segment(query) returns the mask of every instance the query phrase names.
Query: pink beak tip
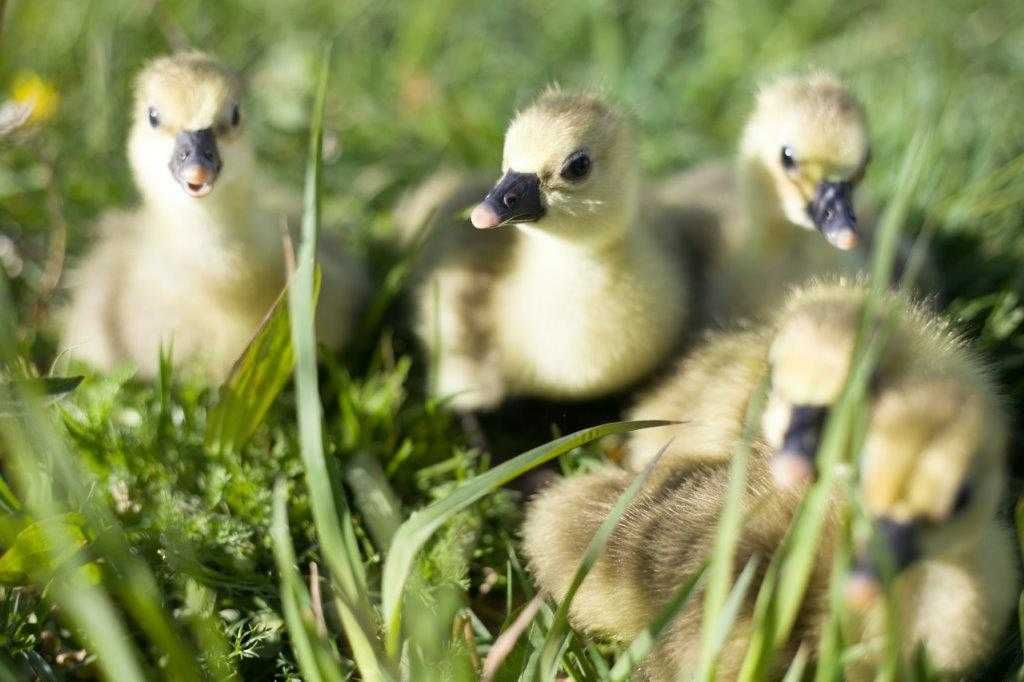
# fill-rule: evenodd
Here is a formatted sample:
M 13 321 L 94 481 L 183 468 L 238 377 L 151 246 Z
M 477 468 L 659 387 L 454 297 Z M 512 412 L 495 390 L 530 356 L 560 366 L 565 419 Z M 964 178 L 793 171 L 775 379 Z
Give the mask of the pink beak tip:
M 485 203 L 479 203 L 472 211 L 469 218 L 476 229 L 489 229 L 498 226 L 501 222 L 499 217 L 493 209 Z

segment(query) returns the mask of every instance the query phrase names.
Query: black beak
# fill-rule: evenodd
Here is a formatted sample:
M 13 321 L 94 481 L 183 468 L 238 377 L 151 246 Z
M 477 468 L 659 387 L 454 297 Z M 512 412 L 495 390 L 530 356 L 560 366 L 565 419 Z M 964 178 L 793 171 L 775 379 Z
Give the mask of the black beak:
M 790 488 L 813 479 L 815 471 L 815 459 L 824 425 L 828 414 L 828 406 L 794 405 L 791 412 L 790 422 L 784 434 L 781 445 L 772 459 L 772 471 L 778 485 L 784 488 Z
M 510 223 L 534 222 L 546 215 L 541 196 L 539 176 L 532 173 L 519 173 L 509 169 L 498 183 L 484 198 L 471 214 L 471 219 L 475 227 L 484 229 Z
M 876 521 L 874 531 L 868 546 L 859 555 L 848 577 L 846 591 L 847 605 L 861 612 L 872 606 L 882 591 L 883 579 L 888 580 L 895 577 L 920 557 L 920 551 L 918 541 L 918 524 L 913 522 L 898 522 L 885 518 Z
M 858 241 L 857 222 L 852 203 L 852 185 L 848 182 L 833 182 L 823 181 L 818 185 L 815 197 L 808 205 L 807 210 L 815 225 L 831 244 L 842 250 L 849 250 L 855 247 Z
M 918 524 L 911 522 L 898 522 L 883 518 L 875 522 L 875 531 L 867 552 L 859 557 L 854 567 L 854 572 L 877 579 L 883 575 L 897 575 L 920 557 L 920 551 L 918 541 Z
M 174 150 L 169 166 L 172 175 L 179 182 L 189 195 L 200 198 L 210 192 L 222 167 L 222 161 L 218 151 L 216 140 L 211 127 L 196 131 L 182 131 L 176 136 Z

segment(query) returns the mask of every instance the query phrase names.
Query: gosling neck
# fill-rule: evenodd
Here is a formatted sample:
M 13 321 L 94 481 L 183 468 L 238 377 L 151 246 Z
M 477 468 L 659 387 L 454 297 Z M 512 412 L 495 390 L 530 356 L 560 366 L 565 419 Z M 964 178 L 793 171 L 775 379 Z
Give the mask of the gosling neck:
M 272 224 L 260 216 L 250 177 L 237 175 L 222 178 L 209 195 L 200 198 L 190 197 L 167 175 L 157 186 L 140 183 L 145 207 L 153 219 L 152 229 L 165 233 L 160 237 L 172 237 L 176 240 L 192 239 L 199 243 L 215 243 L 225 248 L 247 252 L 248 257 L 257 259 L 268 247 L 273 248 L 278 243 Z

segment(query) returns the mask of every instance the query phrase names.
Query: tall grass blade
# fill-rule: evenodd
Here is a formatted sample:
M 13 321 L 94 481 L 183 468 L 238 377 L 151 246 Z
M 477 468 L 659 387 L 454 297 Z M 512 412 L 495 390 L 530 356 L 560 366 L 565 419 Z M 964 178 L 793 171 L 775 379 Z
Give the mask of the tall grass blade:
M 338 682 L 342 680 L 337 660 L 316 631 L 310 597 L 296 568 L 296 561 L 289 532 L 287 513 L 287 489 L 283 480 L 279 480 L 274 488 L 272 522 L 270 531 L 278 572 L 280 577 L 282 606 L 292 648 L 304 679 L 308 682 L 319 682 L 323 681 Z M 320 666 L 322 660 L 333 661 L 332 665 Z
M 598 528 L 586 549 L 570 584 L 558 607 L 541 652 L 540 667 L 541 680 L 553 680 L 558 670 L 559 660 L 569 638 L 568 616 L 570 607 L 577 591 L 605 548 L 620 519 L 648 479 L 670 443 L 662 447 L 658 453 L 632 481 L 620 495 L 608 515 Z
M 0 475 L 0 512 L 11 514 L 21 509 L 21 504 L 17 497 L 11 489 L 4 478 Z
M 917 132 L 911 141 L 905 154 L 897 180 L 898 188 L 883 216 L 873 244 L 873 250 L 871 274 L 871 295 L 868 300 L 876 305 L 891 284 L 893 272 L 902 232 L 916 190 L 920 187 L 925 167 L 927 151 L 933 134 L 927 130 Z
M 809 658 L 808 650 L 806 645 L 801 645 L 793 659 L 782 682 L 802 682 L 805 678 L 805 672 Z
M 673 422 L 661 421 L 635 421 L 610 423 L 582 430 L 555 440 L 524 453 L 464 483 L 446 498 L 412 514 L 396 532 L 384 566 L 382 580 L 382 607 L 388 653 L 397 657 L 400 647 L 401 617 L 401 599 L 415 556 L 430 538 L 433 533 L 455 514 L 497 488 L 529 470 L 589 442 L 608 436 L 640 429 L 666 425 Z
M 221 387 L 219 400 L 209 413 L 204 439 L 206 447 L 216 453 L 234 452 L 245 445 L 259 426 L 273 402 L 292 374 L 294 361 L 287 301 L 287 286 L 278 297 L 270 311 Z
M 342 521 L 347 518 L 347 509 L 339 511 L 338 504 L 345 505 L 344 497 L 336 493 L 324 454 L 323 441 L 322 406 L 319 397 L 315 334 L 315 261 L 317 234 L 320 222 L 320 185 L 324 115 L 330 60 L 330 45 L 324 53 L 311 124 L 310 146 L 306 172 L 302 227 L 296 269 L 288 289 L 292 344 L 295 355 L 295 380 L 300 452 L 304 466 L 312 513 L 324 556 L 337 587 L 335 601 L 345 632 L 363 680 L 384 680 L 385 674 L 374 644 L 375 625 L 362 572 L 362 559 L 346 540 L 347 530 Z
M 716 615 L 716 620 L 706 645 L 711 652 L 710 659 L 716 660 L 727 641 L 734 622 L 742 607 L 760 560 L 754 555 L 747 563 L 744 569 L 737 578 L 729 595 Z M 714 679 L 715 673 L 713 668 L 707 673 L 709 679 Z
M 719 523 L 710 565 L 705 593 L 702 633 L 702 648 L 699 678 L 708 681 L 714 679 L 716 662 L 721 646 L 713 646 L 712 640 L 718 628 L 719 617 L 729 591 L 734 569 L 736 549 L 743 520 L 743 506 L 747 491 L 748 470 L 752 443 L 759 428 L 770 378 L 766 375 L 752 396 L 745 415 L 742 437 L 734 452 L 731 462 L 729 483 Z
M 842 539 L 837 544 L 830 581 L 830 611 L 821 635 L 814 679 L 818 682 L 837 682 L 842 679 L 843 659 L 842 623 L 845 610 L 845 602 L 843 588 L 851 557 L 851 541 L 848 517 L 842 527 Z

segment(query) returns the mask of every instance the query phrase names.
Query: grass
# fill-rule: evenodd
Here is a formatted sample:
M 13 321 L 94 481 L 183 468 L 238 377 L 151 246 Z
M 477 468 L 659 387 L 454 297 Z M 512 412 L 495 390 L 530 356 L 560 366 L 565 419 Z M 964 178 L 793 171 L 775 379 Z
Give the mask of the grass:
M 0 139 L 0 266 L 4 271 L 0 470 L 0 595 L 0 677 L 59 679 L 82 674 L 121 679 L 291 679 L 467 679 L 534 594 L 516 553 L 520 507 L 502 483 L 554 456 L 571 472 L 591 467 L 606 455 L 588 441 L 632 426 L 612 425 L 555 440 L 496 467 L 469 447 L 445 406 L 425 397 L 426 369 L 396 299 L 408 265 L 385 245 L 395 198 L 442 163 L 498 169 L 503 123 L 546 82 L 600 86 L 633 110 L 641 131 L 643 165 L 652 175 L 732 151 L 756 82 L 777 72 L 817 65 L 842 72 L 867 105 L 874 154 L 864 190 L 889 209 L 893 230 L 930 231 L 946 311 L 994 362 L 1015 415 L 1024 403 L 1024 125 L 1024 7 L 1010 0 L 983 3 L 753 2 L 540 3 L 254 2 L 9 0 L 0 35 L 0 88 L 7 89 L 23 71 L 41 75 L 61 99 L 54 116 L 32 130 Z M 203 47 L 244 68 L 253 85 L 246 113 L 268 176 L 267 199 L 295 205 L 305 186 L 305 220 L 287 312 L 269 321 L 259 356 L 280 359 L 274 366 L 250 362 L 223 391 L 165 369 L 155 386 L 135 382 L 127 371 L 89 376 L 69 394 L 24 378 L 47 374 L 57 355 L 54 330 L 61 295 L 53 278 L 88 245 L 90 225 L 102 210 L 135 198 L 123 153 L 131 72 L 152 55 L 187 45 Z M 714 677 L 714 646 L 726 635 L 737 595 L 754 587 L 723 572 L 738 514 L 732 514 L 704 573 L 691 578 L 657 621 L 625 651 L 563 631 L 563 611 L 544 605 L 507 656 L 495 679 L 527 679 L 559 669 L 577 679 L 624 679 L 676 611 L 708 584 L 707 678 Z M 372 264 L 382 291 L 353 350 L 342 358 L 317 357 L 312 336 L 313 244 L 319 230 L 339 232 Z M 824 504 L 827 479 L 808 500 L 783 554 L 769 564 L 758 607 L 765 626 L 748 662 L 751 679 L 768 668 L 814 557 L 814 506 Z M 796 680 L 803 665 L 824 680 L 847 652 L 837 639 L 818 660 L 799 659 L 789 673 Z M 855 422 L 839 412 L 830 457 L 846 457 Z M 1015 672 L 1019 643 L 980 673 L 982 680 Z M 325 60 L 320 47 L 330 39 L 336 48 Z

